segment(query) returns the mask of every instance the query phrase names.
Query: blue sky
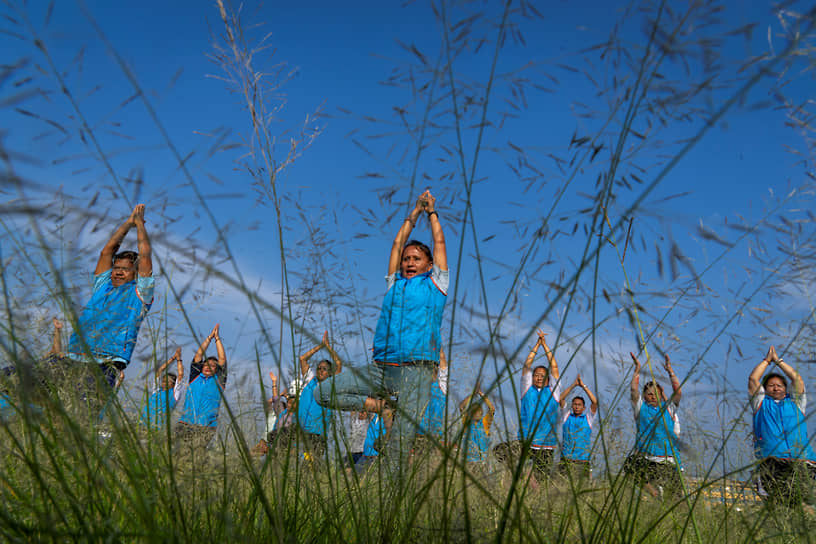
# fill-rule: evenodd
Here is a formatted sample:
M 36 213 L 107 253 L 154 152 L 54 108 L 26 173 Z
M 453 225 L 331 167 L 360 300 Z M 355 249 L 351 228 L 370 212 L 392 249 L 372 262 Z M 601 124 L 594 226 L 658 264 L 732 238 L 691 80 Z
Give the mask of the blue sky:
M 748 371 L 771 344 L 788 345 L 808 383 L 813 383 L 811 272 L 794 267 L 811 259 L 813 166 L 812 127 L 791 127 L 781 96 L 812 113 L 813 76 L 800 56 L 783 73 L 784 58 L 745 64 L 748 59 L 785 50 L 785 30 L 769 4 L 728 2 L 721 13 L 692 13 L 674 42 L 661 38 L 667 52 L 633 121 L 623 146 L 607 213 L 615 224 L 652 181 L 659 181 L 635 211 L 623 268 L 612 245 L 601 247 L 595 300 L 594 259 L 580 274 L 572 304 L 566 296 L 544 311 L 577 270 L 585 247 L 596 248 L 599 225 L 590 233 L 599 177 L 609 172 L 640 59 L 646 52 L 654 10 L 605 2 L 549 4 L 542 18 L 525 18 L 516 10 L 507 19 L 525 41 L 509 36 L 498 56 L 471 196 L 475 229 L 462 226 L 466 198 L 447 71 L 432 79 L 430 70 L 440 59 L 443 26 L 428 4 L 301 2 L 287 6 L 244 6 L 241 14 L 248 44 L 266 43 L 251 59 L 256 73 L 293 75 L 268 97 L 278 161 L 285 157 L 286 142 L 306 128 L 315 140 L 275 181 L 285 219 L 283 241 L 296 326 L 293 330 L 266 309 L 259 325 L 245 297 L 208 272 L 214 269 L 235 280 L 237 267 L 250 289 L 279 309 L 282 278 L 275 206 L 247 171 L 249 147 L 226 145 L 212 154 L 213 142 L 255 144 L 243 97 L 222 79 L 225 72 L 213 61 L 212 38 L 224 43 L 218 8 L 206 2 L 145 2 L 130 6 L 99 2 L 56 4 L 46 26 L 44 4 L 6 8 L 0 44 L 19 64 L 0 85 L 2 146 L 13 155 L 13 171 L 26 179 L 22 196 L 7 192 L 7 207 L 26 200 L 54 216 L 10 215 L 3 250 L 9 256 L 12 234 L 32 248 L 31 224 L 60 229 L 47 237 L 48 253 L 33 251 L 39 263 L 49 256 L 83 303 L 98 247 L 135 201 L 146 202 L 157 255 L 164 267 L 150 321 L 160 358 L 178 341 L 191 356 L 196 342 L 179 309 L 186 308 L 197 335 L 220 323 L 230 349 L 236 387 L 251 404 L 257 398 L 256 345 L 264 368 L 280 363 L 290 375 L 294 354 L 310 346 L 301 329 L 316 335 L 329 328 L 349 364 L 365 364 L 381 297 L 388 249 L 409 202 L 428 186 L 439 198 L 452 272 L 459 272 L 456 297 L 450 297 L 444 334 L 453 338 L 453 395 L 462 398 L 481 367 L 488 337 L 485 307 L 494 326 L 506 296 L 515 301 L 502 317 L 500 357 L 485 359 L 484 373 L 500 399 L 499 425 L 513 427 L 512 390 L 536 325 L 552 333 L 568 381 L 580 370 L 597 389 L 612 430 L 632 431 L 628 403 L 614 403 L 632 372 L 627 353 L 636 347 L 623 271 L 628 275 L 644 330 L 654 333 L 648 348 L 668 351 L 680 376 L 688 376 L 682 408 L 693 445 L 742 421 Z M 450 22 L 485 12 L 450 35 L 469 29 L 470 42 L 453 57 L 458 106 L 463 113 L 460 134 L 468 177 L 474 161 L 479 119 L 502 13 L 500 4 L 444 5 Z M 765 75 L 660 179 L 660 171 L 760 67 L 772 64 L 777 73 Z M 89 21 L 89 13 L 133 74 L 160 122 L 161 131 L 136 91 Z M 130 365 L 127 382 L 137 391 L 153 349 L 142 334 L 142 360 Z M 87 120 L 118 182 L 80 130 L 79 114 Z M 407 127 L 422 126 L 431 88 L 434 93 L 421 153 Z M 661 29 L 670 29 L 683 13 L 673 4 L 661 14 Z M 209 207 L 236 260 L 232 266 L 205 209 Z M 736 458 L 746 455 L 746 430 L 740 426 Z M 574 143 L 585 136 L 602 146 L 592 160 L 589 145 Z M 512 280 L 530 246 L 535 248 L 516 283 Z M 590 337 L 593 305 L 596 311 L 595 358 Z M 161 130 L 185 160 L 185 175 Z M 43 290 L 29 284 L 26 301 L 35 301 Z M 55 70 L 31 38 L 43 41 Z M 619 48 L 596 47 L 615 35 Z M 750 36 L 732 30 L 756 22 Z M 78 106 L 57 90 L 63 82 Z M 623 251 L 625 227 L 614 238 Z M 711 85 L 695 95 L 695 86 L 706 80 Z M 178 287 L 180 302 L 168 290 L 169 283 Z M 428 230 L 420 226 L 416 237 L 429 239 Z M 691 276 L 711 266 L 698 282 Z

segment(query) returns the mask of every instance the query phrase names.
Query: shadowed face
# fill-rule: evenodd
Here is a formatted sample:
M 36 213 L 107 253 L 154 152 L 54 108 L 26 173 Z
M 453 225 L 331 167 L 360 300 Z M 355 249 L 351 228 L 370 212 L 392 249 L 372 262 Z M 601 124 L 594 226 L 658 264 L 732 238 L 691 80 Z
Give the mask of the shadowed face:
M 643 401 L 648 405 L 654 407 L 658 407 L 658 391 L 654 385 L 648 385 L 645 389 L 643 393 Z
M 162 378 L 162 389 L 167 390 L 174 388 L 176 382 L 176 378 L 172 376 L 168 375 L 164 375 Z
M 773 376 L 766 381 L 765 388 L 765 393 L 773 399 L 776 400 L 781 400 L 785 398 L 786 394 L 786 385 L 783 380 L 775 376 Z
M 319 383 L 325 380 L 329 376 L 331 368 L 330 363 L 323 361 L 318 364 L 316 371 L 316 377 Z
M 402 254 L 400 273 L 404 278 L 409 279 L 413 277 L 430 271 L 432 267 L 432 261 L 424 251 L 417 246 L 412 246 L 405 247 Z
M 118 259 L 114 261 L 111 276 L 111 282 L 114 287 L 118 287 L 135 279 L 136 275 L 136 268 L 134 262 L 129 259 Z
M 583 414 L 585 407 L 584 401 L 580 398 L 574 398 L 571 405 L 573 414 L 577 416 L 581 416 Z
M 201 373 L 206 377 L 210 377 L 216 374 L 217 364 L 216 360 L 212 359 L 208 359 L 204 361 Z

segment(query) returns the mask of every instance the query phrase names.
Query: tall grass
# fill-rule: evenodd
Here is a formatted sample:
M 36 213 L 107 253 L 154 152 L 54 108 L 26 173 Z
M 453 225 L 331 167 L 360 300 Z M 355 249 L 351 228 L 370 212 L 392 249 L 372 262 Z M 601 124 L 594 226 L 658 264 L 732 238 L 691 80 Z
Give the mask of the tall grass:
M 529 36 L 547 29 L 540 5 L 527 2 L 429 4 L 438 41 L 407 45 L 386 81 L 397 104 L 389 113 L 317 109 L 295 121 L 285 113 L 285 88 L 293 72 L 274 58 L 274 35 L 265 34 L 239 9 L 219 0 L 212 13 L 211 57 L 217 79 L 237 103 L 247 129 L 237 136 L 219 127 L 189 145 L 166 123 L 155 99 L 85 5 L 79 4 L 94 47 L 109 56 L 127 91 L 105 116 L 86 105 L 99 90 L 84 87 L 84 52 L 67 57 L 50 31 L 55 8 L 7 3 L 4 36 L 19 43 L 20 55 L 0 68 L 0 118 L 15 119 L 17 133 L 1 133 L 2 185 L 2 352 L 19 373 L 3 383 L 14 415 L 1 424 L 0 533 L 5 540 L 340 541 L 584 541 L 607 542 L 810 541 L 814 519 L 806 509 L 778 510 L 757 501 L 750 491 L 745 388 L 728 366 L 750 369 L 764 343 L 812 363 L 814 312 L 809 296 L 814 252 L 812 97 L 800 85 L 813 64 L 814 7 L 776 5 L 766 44 L 756 45 L 763 28 L 730 22 L 732 6 L 706 2 L 630 4 L 621 8 L 606 33 L 573 50 L 521 60 Z M 367 262 L 355 245 L 388 248 L 395 222 L 427 184 L 443 206 L 453 272 L 445 330 L 454 388 L 467 393 L 477 379 L 501 408 L 492 443 L 514 437 L 518 422 L 518 375 L 527 340 L 539 326 L 549 329 L 563 374 L 581 372 L 600 392 L 602 417 L 595 433 L 593 481 L 562 479 L 536 486 L 523 459 L 509 470 L 492 458 L 481 465 L 466 464 L 459 452 L 463 435 L 451 408 L 449 441 L 415 462 L 407 480 L 391 481 L 377 463 L 362 477 L 345 468 L 342 424 L 334 426 L 327 459 L 311 460 L 300 451 L 257 459 L 249 451 L 258 438 L 264 376 L 271 365 L 279 375 L 296 375 L 298 358 L 327 328 L 348 366 L 361 366 L 381 294 L 364 293 Z M 139 430 L 134 413 L 145 392 L 131 385 L 108 406 L 105 422 L 89 419 L 67 385 L 44 391 L 26 369 L 45 348 L 47 316 L 57 312 L 73 324 L 88 291 L 80 279 L 98 244 L 126 208 L 147 200 L 156 266 L 167 289 L 147 320 L 127 383 L 144 381 L 178 344 L 190 353 L 201 339 L 199 319 L 214 321 L 220 293 L 247 311 L 235 321 L 230 373 L 217 438 L 207 452 L 189 452 L 173 442 L 169 426 L 149 435 Z M 696 151 L 719 138 L 727 120 L 755 114 L 764 120 L 780 114 L 799 141 L 794 179 L 750 216 L 740 210 L 716 227 L 690 218 L 666 204 L 685 190 L 677 180 Z M 684 452 L 688 477 L 682 498 L 653 499 L 621 476 L 620 467 L 634 442 L 627 398 L 630 350 L 644 352 L 649 375 L 654 353 L 670 352 L 684 379 Z M 367 169 L 356 181 L 377 200 L 344 195 L 318 203 L 287 177 L 332 122 L 359 122 L 350 142 L 383 170 Z M 259 279 L 245 268 L 243 232 L 255 227 L 220 211 L 240 190 L 224 189 L 223 171 L 253 190 L 242 202 L 269 208 L 262 227 L 275 272 Z M 573 100 L 574 132 L 525 141 L 528 121 L 544 125 L 537 108 L 578 84 L 595 89 L 586 101 Z M 148 148 L 122 148 L 128 130 L 111 119 L 134 112 L 153 126 Z M 148 183 L 139 165 L 157 149 L 171 158 L 179 182 Z M 54 192 L 44 173 L 92 179 L 86 187 Z M 192 228 L 181 218 L 180 197 L 196 210 Z M 505 192 L 521 199 L 507 212 L 498 205 Z M 715 499 L 727 486 L 745 499 Z M 752 267 L 737 252 L 750 252 Z

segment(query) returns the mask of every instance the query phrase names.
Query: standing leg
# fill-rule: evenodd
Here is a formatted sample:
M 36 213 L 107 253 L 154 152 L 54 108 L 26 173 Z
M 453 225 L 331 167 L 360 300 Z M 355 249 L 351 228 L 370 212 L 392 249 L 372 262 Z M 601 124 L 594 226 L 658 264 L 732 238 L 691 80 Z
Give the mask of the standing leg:
M 397 395 L 397 405 L 389 439 L 386 446 L 385 459 L 393 476 L 403 476 L 407 471 L 409 458 L 418 426 L 426 406 L 430 400 L 431 385 L 433 380 L 433 369 L 427 365 L 416 365 L 412 366 L 390 367 L 385 370 L 385 388 L 391 390 Z

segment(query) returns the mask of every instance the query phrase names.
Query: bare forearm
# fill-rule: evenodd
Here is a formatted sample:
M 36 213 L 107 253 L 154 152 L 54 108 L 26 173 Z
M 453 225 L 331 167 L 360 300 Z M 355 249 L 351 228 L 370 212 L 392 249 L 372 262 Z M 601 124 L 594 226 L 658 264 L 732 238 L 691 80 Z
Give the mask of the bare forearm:
M 225 365 L 227 360 L 223 343 L 220 339 L 220 336 L 215 338 L 219 366 Z
M 770 363 L 767 359 L 763 358 L 752 371 L 749 376 L 748 391 L 750 395 L 754 395 L 760 387 L 761 380 L 762 376 Z
M 448 270 L 445 238 L 437 212 L 433 212 L 429 214 L 429 220 L 431 228 L 433 243 L 433 248 L 434 264 L 442 270 Z
M 790 379 L 794 392 L 797 394 L 802 394 L 805 389 L 803 380 L 797 371 L 787 363 L 780 359 L 777 360 L 777 365 L 785 374 Z
M 208 336 L 201 344 L 197 350 L 194 356 L 194 362 L 199 362 L 203 360 L 207 349 L 211 342 L 212 338 Z
M 143 221 L 140 221 L 136 223 L 138 241 L 139 263 L 139 275 L 145 277 L 152 275 L 152 250 L 150 240 Z

